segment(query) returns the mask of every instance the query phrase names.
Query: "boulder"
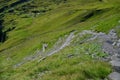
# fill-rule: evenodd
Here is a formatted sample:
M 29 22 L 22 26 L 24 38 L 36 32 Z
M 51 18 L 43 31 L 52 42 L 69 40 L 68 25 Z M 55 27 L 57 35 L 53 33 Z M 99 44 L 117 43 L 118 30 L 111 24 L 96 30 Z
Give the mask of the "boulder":
M 112 60 L 114 61 L 110 61 L 111 65 L 114 67 L 115 71 L 120 72 L 120 61 L 118 61 Z M 120 80 L 120 79 L 119 78 L 119 80 Z
M 116 72 L 112 72 L 114 73 L 111 73 L 108 77 L 109 80 L 120 80 L 120 73 Z

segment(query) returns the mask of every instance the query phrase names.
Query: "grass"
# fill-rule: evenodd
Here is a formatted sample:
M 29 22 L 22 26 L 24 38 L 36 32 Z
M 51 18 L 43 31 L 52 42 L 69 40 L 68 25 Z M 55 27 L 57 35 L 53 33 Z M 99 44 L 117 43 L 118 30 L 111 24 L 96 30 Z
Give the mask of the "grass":
M 34 80 L 32 79 L 41 80 L 69 80 L 67 79 L 74 80 L 85 80 L 90 79 L 97 80 L 105 78 L 111 71 L 110 65 L 105 62 L 97 61 L 93 59 L 90 55 L 86 54 L 85 55 L 86 49 L 92 48 L 94 49 L 89 49 L 91 50 L 87 52 L 91 52 L 91 51 L 95 52 L 96 48 L 95 47 L 97 46 L 95 44 L 91 45 L 92 44 L 87 43 L 89 44 L 89 47 L 82 48 L 80 47 L 84 45 L 71 46 L 67 47 L 56 54 L 47 58 L 41 62 L 39 64 L 37 60 L 29 63 L 25 64 L 22 66 L 16 69 L 12 70 L 9 71 L 9 74 L 4 73 L 4 75 L 8 75 L 9 76 L 5 78 L 11 80 L 15 79 L 18 80 Z M 73 55 L 72 57 L 68 57 L 68 55 Z M 19 79 L 17 78 L 19 75 Z M 96 46 L 92 46 L 94 45 L 95 45 Z M 20 75 L 23 74 L 25 75 Z M 98 45 L 97 47 L 99 47 Z
M 45 0 L 47 1 L 39 0 L 35 0 L 37 1 L 23 3 L 18 5 L 14 7 L 14 11 L 12 13 L 8 12 L 13 8 L 8 8 L 7 10 L 2 13 L 4 14 L 3 21 L 4 19 L 3 26 L 4 26 L 3 31 L 5 31 L 14 27 L 16 28 L 12 30 L 7 32 L 7 40 L 3 43 L 0 44 L 0 68 L 0 78 L 4 80 L 8 79 L 11 80 L 15 79 L 16 80 L 30 80 L 38 78 L 37 79 L 39 80 L 39 72 L 43 74 L 45 70 L 47 74 L 42 77 L 42 80 L 69 80 L 67 79 L 74 80 L 80 80 L 91 79 L 98 80 L 103 78 L 107 76 L 110 72 L 111 67 L 107 63 L 99 61 L 96 61 L 88 55 L 85 55 L 86 51 L 87 48 L 89 53 L 89 54 L 96 53 L 97 53 L 98 57 L 101 57 L 106 56 L 102 51 L 101 53 L 100 47 L 95 44 L 89 43 L 87 43 L 73 47 L 73 46 L 68 47 L 54 55 L 49 57 L 42 62 L 41 63 L 37 63 L 37 61 L 29 62 L 17 69 L 13 69 L 12 66 L 17 63 L 21 62 L 24 58 L 30 55 L 33 55 L 36 50 L 41 50 L 42 46 L 43 43 L 47 43 L 48 45 L 49 50 L 59 38 L 59 37 L 63 37 L 65 35 L 70 33 L 71 31 L 76 30 L 80 32 L 83 30 L 93 30 L 99 32 L 105 32 L 107 33 L 110 29 L 115 28 L 117 29 L 118 35 L 120 35 L 119 29 L 115 26 L 118 26 L 119 24 L 120 17 L 119 16 L 120 13 L 119 2 L 118 0 L 112 1 L 113 0 L 108 0 L 108 2 L 101 2 L 94 0 L 86 0 L 88 1 L 80 0 L 68 0 L 68 1 L 64 3 L 64 1 L 60 3 L 56 2 L 56 0 Z M 72 58 L 66 58 L 66 55 L 70 55 L 68 54 L 80 55 L 80 56 L 76 56 Z M 79 40 L 85 40 L 83 39 L 89 38 L 89 34 L 88 36 L 84 36 Z M 38 13 L 32 13 L 32 11 L 38 11 Z M 74 40 L 74 43 L 78 43 L 79 41 Z M 14 2 L 10 2 L 6 4 L 11 4 Z M 79 64 L 83 61 L 83 65 Z M 94 64 L 96 64 L 92 67 L 90 66 Z M 0 4 L 4 5 L 3 3 Z M 83 57 L 81 57 L 82 54 Z

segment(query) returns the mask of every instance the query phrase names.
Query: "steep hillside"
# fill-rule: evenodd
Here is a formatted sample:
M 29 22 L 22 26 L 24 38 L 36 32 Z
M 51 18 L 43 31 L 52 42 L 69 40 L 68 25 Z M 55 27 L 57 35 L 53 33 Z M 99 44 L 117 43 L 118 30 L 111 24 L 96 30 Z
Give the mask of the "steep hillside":
M 89 41 L 92 37 L 100 33 L 107 34 L 103 36 L 109 37 L 109 41 L 115 42 L 115 40 L 118 41 L 120 34 L 120 1 L 118 0 L 62 0 L 0 0 L 0 57 L 0 79 L 3 80 L 90 80 L 88 79 L 95 80 L 101 80 L 106 78 L 112 72 L 112 68 L 108 61 L 102 60 L 109 56 L 108 52 L 102 50 L 103 43 L 107 41 L 102 40 L 98 42 L 99 38 Z M 112 29 L 114 29 L 118 39 L 112 40 L 108 35 Z M 83 34 L 85 30 L 92 32 L 82 35 L 83 36 L 78 36 L 79 34 Z M 120 48 L 115 46 L 114 45 L 115 49 Z M 97 57 L 93 57 L 95 53 Z M 104 37 L 100 37 L 101 40 Z

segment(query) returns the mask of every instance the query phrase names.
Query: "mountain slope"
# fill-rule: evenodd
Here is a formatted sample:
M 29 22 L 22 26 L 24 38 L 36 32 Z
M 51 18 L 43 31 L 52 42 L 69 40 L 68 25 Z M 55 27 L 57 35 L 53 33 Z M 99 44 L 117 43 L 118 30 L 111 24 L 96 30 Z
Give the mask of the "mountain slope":
M 79 45 L 75 46 L 71 45 L 65 48 L 56 54 L 46 58 L 43 62 L 38 63 L 41 57 L 39 56 L 36 60 L 30 61 L 29 60 L 24 64 L 19 67 L 14 69 L 14 65 L 18 64 L 23 61 L 27 57 L 33 55 L 35 55 L 37 51 L 42 52 L 43 43 L 48 45 L 45 52 L 49 52 L 57 42 L 59 38 L 65 39 L 65 35 L 69 35 L 71 32 L 78 31 L 74 33 L 76 34 L 84 30 L 92 30 L 96 32 L 103 32 L 108 33 L 109 31 L 110 30 L 114 28 L 117 32 L 120 37 L 120 32 L 118 27 L 120 23 L 120 9 L 119 5 L 120 1 L 118 0 L 79 0 L 45 0 L 12 0 L 8 1 L 0 0 L 0 12 L 1 32 L 0 57 L 0 79 L 5 80 L 35 80 L 33 79 L 40 80 L 60 80 L 68 80 L 69 78 L 72 80 L 79 80 L 94 79 L 94 80 L 98 79 L 102 79 L 106 77 L 111 71 L 111 68 L 108 63 L 97 60 L 96 64 L 94 66 L 94 59 L 87 55 L 83 55 L 85 50 L 80 49 L 81 45 Z M 65 58 L 67 54 L 68 55 L 72 53 L 80 53 L 83 57 L 78 56 L 71 59 Z M 87 45 L 91 45 L 88 47 L 96 47 L 97 43 L 96 43 L 92 45 L 90 43 L 82 45 L 82 47 L 87 47 Z M 85 64 L 83 66 L 79 65 L 81 61 Z M 41 74 L 47 74 L 42 78 L 41 79 Z M 86 36 L 82 38 L 85 40 Z M 100 51 L 100 53 L 104 53 L 101 50 Z M 45 56 L 44 52 L 41 54 Z M 100 48 L 100 44 L 97 47 Z M 87 68 L 89 67 L 87 66 L 93 66 L 91 67 Z M 77 40 L 72 40 L 75 41 Z

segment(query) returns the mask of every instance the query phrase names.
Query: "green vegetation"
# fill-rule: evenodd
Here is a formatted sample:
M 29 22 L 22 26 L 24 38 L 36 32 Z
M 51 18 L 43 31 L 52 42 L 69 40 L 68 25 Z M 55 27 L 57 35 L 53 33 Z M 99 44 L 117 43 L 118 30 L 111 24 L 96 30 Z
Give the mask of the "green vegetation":
M 111 71 L 111 66 L 107 63 L 97 60 L 86 54 L 86 49 L 88 49 L 89 54 L 96 53 L 98 57 L 102 57 L 106 56 L 100 49 L 100 45 L 92 44 L 95 42 L 80 44 L 82 45 L 75 45 L 77 46 L 70 45 L 70 46 L 51 56 L 46 58 L 46 59 L 39 63 L 38 64 L 38 60 L 32 61 L 29 62 L 15 69 L 12 67 L 16 64 L 20 62 L 26 57 L 30 55 L 34 55 L 36 51 L 37 50 L 41 50 L 42 48 L 42 44 L 47 42 L 49 50 L 56 42 L 59 38 L 59 37 L 63 37 L 67 34 L 68 34 L 72 31 L 77 30 L 75 31 L 80 32 L 83 30 L 93 30 L 97 32 L 103 32 L 107 33 L 110 29 L 115 28 L 117 31 L 120 36 L 120 32 L 117 26 L 119 26 L 120 22 L 120 15 L 119 17 L 120 11 L 119 0 L 101 0 L 103 1 L 97 0 L 31 0 L 24 2 L 15 5 L 14 3 L 19 0 L 12 0 L 8 1 L 0 0 L 0 15 L 0 20 L 3 20 L 2 26 L 5 27 L 1 30 L 6 33 L 6 38 L 5 42 L 1 42 L 0 45 L 0 79 L 3 80 L 35 80 L 33 79 L 40 80 L 85 80 L 89 79 L 98 80 L 105 78 Z M 70 59 L 66 56 L 70 54 L 74 55 Z M 86 38 L 90 36 L 89 34 L 88 36 L 84 36 L 84 37 L 80 39 L 83 40 Z M 5 7 L 5 6 L 9 6 L 4 10 L 2 11 L 1 9 Z M 73 44 L 78 43 L 77 41 L 73 41 Z M 44 75 L 40 76 L 42 75 L 40 74 L 46 74 Z M 14 4 L 14 6 L 10 6 L 13 5 Z

